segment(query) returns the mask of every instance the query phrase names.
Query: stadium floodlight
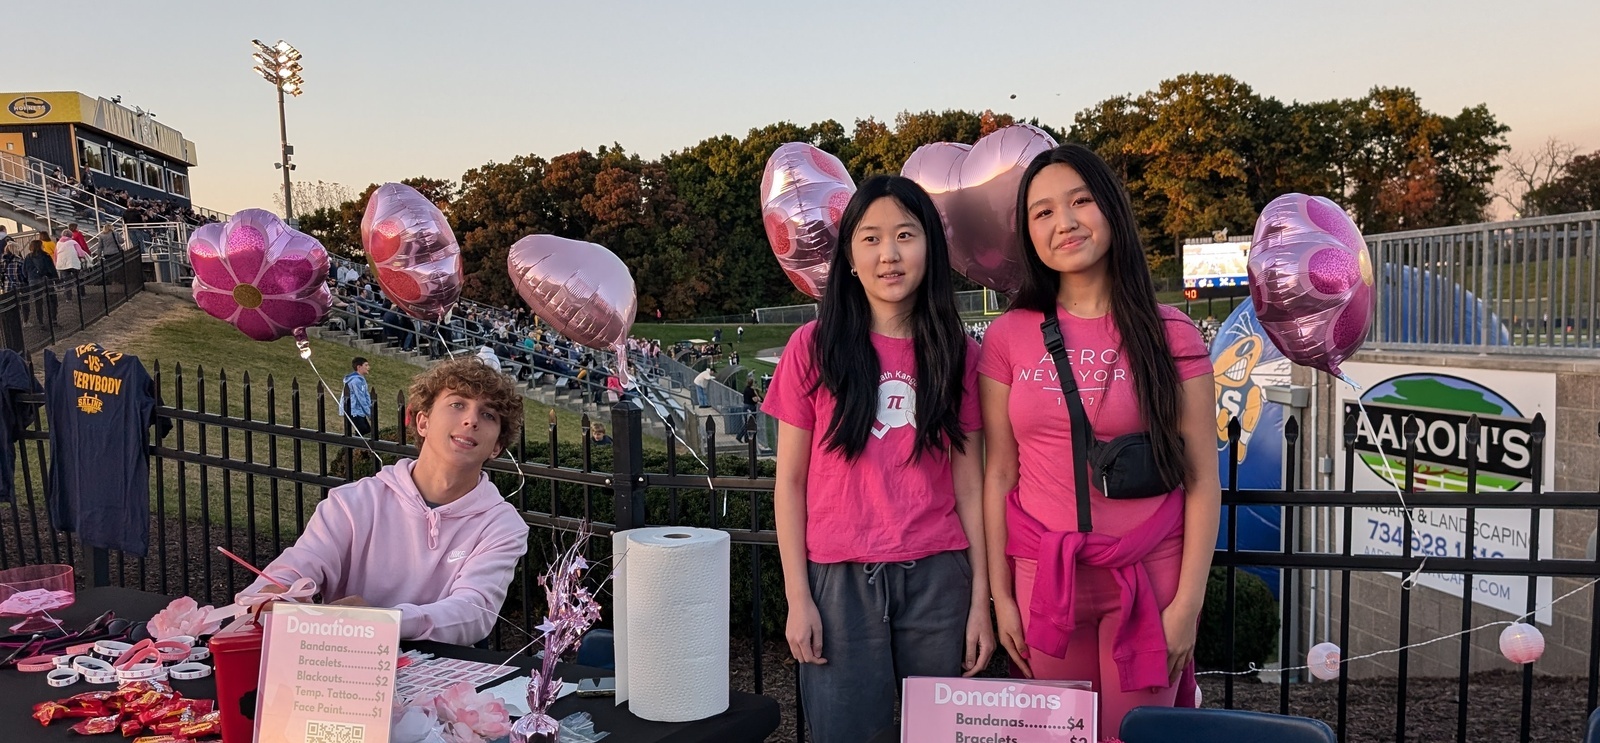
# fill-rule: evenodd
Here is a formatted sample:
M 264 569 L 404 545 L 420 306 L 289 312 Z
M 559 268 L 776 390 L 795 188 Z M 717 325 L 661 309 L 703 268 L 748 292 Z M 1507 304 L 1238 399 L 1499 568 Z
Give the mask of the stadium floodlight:
M 285 107 L 285 95 L 299 97 L 303 92 L 304 81 L 301 75 L 303 68 L 300 62 L 303 54 L 283 39 L 272 46 L 258 39 L 253 39 L 252 43 L 256 50 L 252 55 L 254 72 L 273 85 L 277 91 L 280 129 L 281 161 L 274 166 L 283 172 L 284 217 L 286 221 L 293 219 L 292 196 L 292 186 L 289 172 L 296 168 L 290 161 L 292 148 L 287 141 Z

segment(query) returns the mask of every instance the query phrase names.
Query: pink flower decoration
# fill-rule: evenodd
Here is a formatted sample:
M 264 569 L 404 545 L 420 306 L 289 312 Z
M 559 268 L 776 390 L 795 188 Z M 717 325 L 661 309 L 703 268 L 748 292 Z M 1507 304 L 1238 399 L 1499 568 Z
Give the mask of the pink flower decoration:
M 332 298 L 325 284 L 329 262 L 325 248 L 314 239 L 285 225 L 278 217 L 261 209 L 246 209 L 232 216 L 226 224 L 209 223 L 194 232 L 187 247 L 195 275 L 192 291 L 197 305 L 209 314 L 230 323 L 255 340 L 270 341 L 321 322 L 330 310 Z
M 220 621 L 209 621 L 209 617 L 213 610 L 213 606 L 200 607 L 195 599 L 185 596 L 174 600 L 147 623 L 147 632 L 157 641 L 179 636 L 198 638 L 216 633 L 220 626 Z
M 450 743 L 478 743 L 482 741 L 491 741 L 510 735 L 511 723 L 503 703 L 496 697 L 490 694 L 476 692 L 472 685 L 464 682 L 454 685 L 435 697 L 431 703 L 438 720 L 444 724 L 443 736 Z
M 390 739 L 391 743 L 444 743 L 440 727 L 432 709 L 426 706 L 404 706 L 396 702 L 392 708 Z

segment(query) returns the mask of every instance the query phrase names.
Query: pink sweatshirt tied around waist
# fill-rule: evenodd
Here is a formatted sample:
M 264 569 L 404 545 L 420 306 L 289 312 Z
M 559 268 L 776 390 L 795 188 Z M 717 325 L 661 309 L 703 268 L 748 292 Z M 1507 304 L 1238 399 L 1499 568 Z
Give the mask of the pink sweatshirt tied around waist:
M 1021 508 L 1016 489 L 1007 496 L 1008 557 L 1035 560 L 1038 565 L 1025 640 L 1028 645 L 1055 658 L 1065 658 L 1074 623 L 1075 581 L 1077 565 L 1108 569 L 1118 584 L 1126 615 L 1114 639 L 1113 652 L 1124 692 L 1168 687 L 1167 646 L 1158 599 L 1142 560 L 1163 541 L 1182 532 L 1183 493 L 1168 494 L 1159 508 L 1144 524 L 1120 538 L 1095 532 L 1051 531 Z

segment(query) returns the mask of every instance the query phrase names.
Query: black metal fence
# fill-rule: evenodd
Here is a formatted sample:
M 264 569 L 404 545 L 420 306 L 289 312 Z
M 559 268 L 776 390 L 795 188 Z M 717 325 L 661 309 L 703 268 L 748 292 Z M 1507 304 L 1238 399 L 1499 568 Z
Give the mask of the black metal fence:
M 110 252 L 94 265 L 83 268 L 74 275 L 63 274 L 57 281 L 32 284 L 21 290 L 0 294 L 0 336 L 5 347 L 27 356 L 53 344 L 63 337 L 80 331 L 107 315 L 144 288 L 143 266 L 138 253 L 130 251 Z
M 1310 682 L 1302 671 L 1279 672 L 1276 685 L 1261 683 L 1260 674 L 1203 679 L 1209 704 L 1321 717 L 1337 728 L 1341 740 L 1535 740 L 1554 730 L 1562 740 L 1576 740 L 1600 690 L 1600 623 L 1562 622 L 1548 632 L 1581 637 L 1588 678 L 1557 679 L 1522 666 L 1513 695 L 1484 698 L 1484 632 L 1444 640 L 1459 650 L 1459 670 L 1443 679 L 1410 673 L 1411 644 L 1454 631 L 1454 622 L 1433 611 L 1434 624 L 1411 613 L 1416 597 L 1384 572 L 1490 573 L 1530 582 L 1554 575 L 1565 589 L 1600 576 L 1600 559 L 1492 559 L 1473 555 L 1476 514 L 1481 509 L 1520 509 L 1532 519 L 1530 555 L 1540 555 L 1539 522 L 1557 508 L 1592 525 L 1600 518 L 1600 494 L 1542 492 L 1536 473 L 1532 492 L 1480 493 L 1475 470 L 1467 472 L 1466 493 L 1417 492 L 1409 475 L 1404 485 L 1410 507 L 1466 509 L 1465 557 L 1429 556 L 1424 564 L 1407 520 L 1400 556 L 1353 554 L 1350 538 L 1322 539 L 1302 526 L 1315 509 L 1334 509 L 1346 537 L 1352 534 L 1352 508 L 1391 508 L 1398 504 L 1393 491 L 1354 492 L 1355 448 L 1345 441 L 1345 488 L 1335 491 L 1300 491 L 1292 463 L 1283 490 L 1226 490 L 1225 505 L 1282 507 L 1284 549 L 1257 553 L 1236 548 L 1240 508 L 1230 508 L 1223 526 L 1227 547 L 1216 553 L 1223 599 L 1205 610 L 1222 614 L 1223 635 L 1201 641 L 1222 643 L 1231 668 L 1243 631 L 1243 568 L 1280 570 L 1283 600 L 1269 608 L 1281 617 L 1277 667 L 1302 666 L 1308 616 L 1304 580 L 1326 570 L 1339 586 L 1337 602 L 1323 605 L 1326 621 L 1349 658 L 1361 650 L 1395 649 L 1393 671 L 1351 663 L 1336 683 Z M 151 546 L 145 557 L 82 548 L 71 535 L 52 529 L 46 513 L 47 434 L 35 420 L 17 443 L 16 498 L 0 511 L 0 568 L 37 563 L 79 563 L 88 584 L 131 586 L 221 605 L 252 577 L 213 553 L 219 544 L 262 565 L 291 543 L 327 490 L 374 470 L 373 453 L 387 461 L 416 453 L 403 424 L 403 400 L 380 412 L 373 441 L 351 436 L 326 386 L 156 364 L 152 368 L 162 399 L 156 411 L 173 429 L 151 448 Z M 732 609 L 735 685 L 758 693 L 793 688 L 794 669 L 781 662 L 784 611 L 772 513 L 772 464 L 758 460 L 753 449 L 718 453 L 712 435 L 708 472 L 684 458 L 669 438 L 665 453 L 642 447 L 640 408 L 626 402 L 611 408 L 612 446 L 560 444 L 554 422 L 544 431 L 526 429 L 509 458 L 494 459 L 486 468 L 535 531 L 490 641 L 508 651 L 523 647 L 544 612 L 535 579 L 557 542 L 588 520 L 598 535 L 648 524 L 702 526 L 728 530 L 735 545 Z M 1391 586 L 1398 606 L 1398 632 L 1380 648 L 1352 646 L 1352 582 Z M 1473 604 L 1469 579 L 1458 628 L 1509 616 Z M 1412 472 L 1418 449 L 1416 423 L 1404 426 L 1406 472 Z M 1592 591 L 1566 600 L 1593 620 L 1600 600 Z M 804 741 L 798 695 L 784 714 L 796 722 L 781 735 Z M 1287 424 L 1287 462 L 1299 461 L 1298 423 Z M 1531 461 L 1542 462 L 1543 422 L 1535 421 Z M 1475 418 L 1466 431 L 1470 444 L 1480 435 Z M 43 406 L 42 396 L 23 396 L 29 406 Z M 1587 682 L 1587 697 L 1572 691 Z M 597 539 L 596 558 L 608 552 Z

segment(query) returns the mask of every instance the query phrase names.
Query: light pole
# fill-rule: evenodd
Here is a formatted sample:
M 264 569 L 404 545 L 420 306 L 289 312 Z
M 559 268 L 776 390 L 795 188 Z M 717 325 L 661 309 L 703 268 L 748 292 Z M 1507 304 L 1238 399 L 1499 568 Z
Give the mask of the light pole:
M 293 219 L 292 192 L 290 172 L 296 168 L 291 162 L 293 147 L 287 143 L 285 112 L 285 95 L 298 96 L 303 92 L 303 79 L 300 74 L 302 67 L 299 61 L 302 55 L 293 46 L 282 40 L 273 45 L 268 45 L 258 39 L 251 41 L 256 48 L 253 58 L 256 64 L 252 69 L 276 88 L 278 101 L 281 149 L 281 162 L 275 165 L 283 172 L 284 217 L 286 221 Z

